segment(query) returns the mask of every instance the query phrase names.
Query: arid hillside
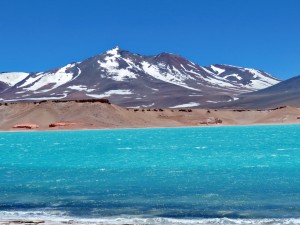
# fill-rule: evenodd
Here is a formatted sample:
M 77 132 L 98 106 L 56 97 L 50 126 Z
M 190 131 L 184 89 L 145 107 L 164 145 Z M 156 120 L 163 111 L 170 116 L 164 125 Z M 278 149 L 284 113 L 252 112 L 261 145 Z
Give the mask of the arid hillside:
M 124 108 L 109 103 L 105 103 L 97 101 L 67 101 L 63 102 L 47 101 L 27 103 L 9 103 L 1 104 L 0 109 L 0 130 L 4 131 L 11 130 L 21 130 L 31 128 L 31 130 L 79 129 L 93 129 L 116 128 L 165 127 L 190 126 L 225 125 L 236 125 L 282 123 L 300 123 L 300 109 L 291 107 L 282 107 L 274 109 L 262 110 L 234 110 L 182 109 L 171 109 L 149 108 L 142 109 Z

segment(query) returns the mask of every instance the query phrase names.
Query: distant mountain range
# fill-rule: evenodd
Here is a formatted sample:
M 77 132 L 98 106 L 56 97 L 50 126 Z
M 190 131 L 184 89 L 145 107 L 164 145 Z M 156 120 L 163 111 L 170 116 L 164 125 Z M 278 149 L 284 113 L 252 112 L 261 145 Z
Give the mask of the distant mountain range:
M 0 101 L 25 101 L 55 99 L 72 99 L 105 98 L 116 104 L 127 107 L 206 107 L 225 103 L 240 102 L 241 98 L 245 99 L 245 93 L 256 91 L 278 84 L 280 80 L 265 72 L 255 69 L 219 64 L 208 66 L 200 66 L 176 54 L 163 53 L 153 56 L 144 56 L 126 51 L 116 47 L 104 53 L 79 62 L 71 63 L 63 67 L 43 72 L 34 73 L 14 72 L 0 73 Z M 254 93 L 265 93 L 262 91 Z M 238 96 L 243 93 L 242 97 Z
M 233 108 L 246 108 L 250 109 L 265 108 L 271 108 L 283 106 L 291 106 L 300 107 L 300 76 L 297 76 L 281 82 L 277 84 L 261 90 L 249 93 L 241 94 L 237 100 L 237 101 L 224 104 L 220 104 L 216 107 Z

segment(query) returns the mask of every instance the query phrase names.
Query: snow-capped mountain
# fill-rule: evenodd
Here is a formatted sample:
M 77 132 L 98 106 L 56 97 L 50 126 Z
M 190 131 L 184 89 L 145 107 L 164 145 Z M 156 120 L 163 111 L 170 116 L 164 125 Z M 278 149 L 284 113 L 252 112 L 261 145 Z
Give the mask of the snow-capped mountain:
M 235 108 L 257 109 L 261 109 L 274 108 L 284 106 L 289 106 L 300 107 L 300 75 L 298 75 L 289 79 L 267 88 L 258 91 L 247 93 L 240 95 L 238 100 L 236 101 L 225 104 L 219 104 L 218 107 Z
M 148 107 L 152 106 L 163 107 L 204 106 L 210 103 L 232 101 L 236 99 L 236 95 L 257 90 L 271 86 L 281 81 L 262 71 L 253 69 L 219 64 L 204 67 L 193 63 L 178 55 L 167 53 L 161 53 L 155 56 L 145 56 L 134 54 L 116 47 L 102 54 L 90 58 L 81 62 L 71 63 L 63 67 L 44 72 L 34 73 L 0 73 L 0 88 L 1 94 L 0 98 L 4 101 L 19 101 L 53 99 L 75 99 L 98 98 L 107 98 L 112 102 L 123 106 L 132 107 Z

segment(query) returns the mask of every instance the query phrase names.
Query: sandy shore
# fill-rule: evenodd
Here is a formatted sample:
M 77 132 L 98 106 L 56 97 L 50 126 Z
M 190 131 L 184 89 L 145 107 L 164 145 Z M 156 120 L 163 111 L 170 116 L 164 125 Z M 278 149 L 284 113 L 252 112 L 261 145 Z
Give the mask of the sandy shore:
M 69 130 L 92 129 L 129 128 L 164 127 L 201 126 L 244 125 L 267 124 L 296 124 L 300 123 L 300 108 L 290 107 L 281 107 L 274 109 L 258 110 L 202 109 L 162 109 L 156 108 L 134 109 L 123 108 L 116 105 L 96 102 L 95 103 L 85 102 L 81 103 L 75 102 L 44 102 L 40 103 L 10 103 L 0 105 L 0 131 L 13 131 L 28 130 L 23 128 L 13 128 L 14 126 L 22 124 L 32 124 L 39 127 L 30 130 L 38 130 L 42 131 L 49 130 L 59 130 L 64 129 Z

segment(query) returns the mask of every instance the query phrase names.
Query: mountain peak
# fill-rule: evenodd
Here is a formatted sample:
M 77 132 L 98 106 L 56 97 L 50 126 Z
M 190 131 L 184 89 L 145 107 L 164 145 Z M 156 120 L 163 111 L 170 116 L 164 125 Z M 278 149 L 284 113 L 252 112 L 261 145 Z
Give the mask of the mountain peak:
M 192 103 L 200 104 L 204 106 L 210 102 L 231 101 L 236 94 L 248 92 L 261 89 L 272 85 L 280 81 L 260 71 L 244 68 L 227 67 L 219 64 L 214 66 L 202 67 L 193 63 L 179 55 L 165 52 L 159 54 L 154 56 L 148 56 L 138 55 L 122 49 L 118 45 L 110 50 L 98 55 L 78 63 L 72 63 L 60 68 L 44 72 L 25 74 L 23 75 L 10 73 L 0 74 L 0 87 L 2 101 L 16 100 L 60 99 L 97 98 L 108 98 L 113 102 L 125 106 L 141 106 L 145 107 L 149 106 L 170 107 Z
M 114 55 L 118 54 L 121 50 L 122 52 L 122 49 L 118 46 L 116 46 L 110 50 L 106 51 L 107 54 Z
M 158 54 L 157 57 L 181 57 L 179 55 L 171 53 L 166 52 L 162 52 Z

